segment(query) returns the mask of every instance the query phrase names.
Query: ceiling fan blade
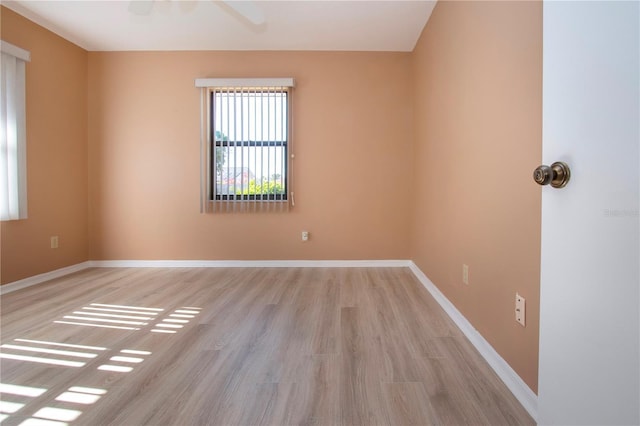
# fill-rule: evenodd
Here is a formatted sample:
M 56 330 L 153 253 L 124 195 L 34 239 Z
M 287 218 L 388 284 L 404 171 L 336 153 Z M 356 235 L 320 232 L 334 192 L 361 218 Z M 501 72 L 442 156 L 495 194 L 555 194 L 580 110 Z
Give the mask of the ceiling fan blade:
M 255 2 L 251 1 L 223 0 L 221 2 L 242 16 L 250 22 L 255 25 L 261 25 L 265 23 L 265 18 L 263 13 L 261 9 Z
M 128 10 L 132 13 L 138 15 L 148 15 L 152 11 L 153 5 L 154 0 L 130 0 Z

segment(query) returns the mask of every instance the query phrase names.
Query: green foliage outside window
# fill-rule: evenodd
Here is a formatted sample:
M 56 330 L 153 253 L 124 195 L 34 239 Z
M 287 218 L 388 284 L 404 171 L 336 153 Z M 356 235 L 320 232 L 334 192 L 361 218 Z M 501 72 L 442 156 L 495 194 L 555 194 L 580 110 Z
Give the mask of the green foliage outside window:
M 282 183 L 273 179 L 268 181 L 264 180 L 260 183 L 257 183 L 255 179 L 250 181 L 247 189 L 241 190 L 237 190 L 236 195 L 251 195 L 274 194 L 284 194 L 284 187 Z

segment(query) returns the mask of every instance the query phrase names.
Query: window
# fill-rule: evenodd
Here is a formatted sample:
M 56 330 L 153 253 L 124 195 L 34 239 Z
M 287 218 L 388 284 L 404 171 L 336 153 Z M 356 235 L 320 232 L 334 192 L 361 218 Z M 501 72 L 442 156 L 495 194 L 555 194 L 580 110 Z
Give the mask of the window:
M 284 211 L 291 205 L 290 134 L 290 112 L 292 79 L 276 79 L 254 80 L 235 79 L 231 80 L 204 79 L 198 81 L 207 89 L 203 92 L 204 100 L 203 140 L 203 156 L 206 163 L 203 168 L 204 211 Z
M 211 92 L 211 140 L 215 149 L 212 149 L 212 181 L 210 198 L 217 200 L 237 199 L 246 200 L 258 199 L 263 200 L 287 200 L 286 162 L 287 156 L 287 91 L 280 89 L 262 91 L 242 89 L 238 90 L 220 89 Z
M 25 90 L 25 63 L 30 60 L 30 53 L 20 48 L 5 42 L 1 40 L 0 102 L 0 220 L 27 219 L 26 159 Z

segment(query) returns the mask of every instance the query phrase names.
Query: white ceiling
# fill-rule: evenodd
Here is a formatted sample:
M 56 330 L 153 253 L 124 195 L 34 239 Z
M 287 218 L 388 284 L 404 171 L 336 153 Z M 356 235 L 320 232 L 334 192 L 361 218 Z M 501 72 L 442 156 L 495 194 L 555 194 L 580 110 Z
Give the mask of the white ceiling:
M 412 51 L 435 5 L 436 0 L 386 1 L 361 0 L 357 1 L 290 1 L 254 1 L 255 5 L 262 11 L 265 22 L 260 25 L 253 24 L 219 0 L 154 0 L 151 12 L 145 15 L 137 15 L 129 11 L 129 0 L 94 1 L 40 0 L 3 1 L 2 4 L 89 51 L 166 50 L 326 50 L 349 51 Z

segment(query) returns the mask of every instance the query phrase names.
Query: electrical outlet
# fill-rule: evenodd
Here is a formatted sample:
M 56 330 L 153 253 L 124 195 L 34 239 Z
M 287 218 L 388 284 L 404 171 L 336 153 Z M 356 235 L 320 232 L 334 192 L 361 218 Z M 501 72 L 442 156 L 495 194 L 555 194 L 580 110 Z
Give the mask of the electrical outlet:
M 57 249 L 59 246 L 59 237 L 57 236 L 54 236 L 50 237 L 50 248 L 53 249 Z
M 522 325 L 524 328 L 525 324 L 525 299 L 517 293 L 516 292 L 515 307 L 515 315 L 516 321 Z
M 465 264 L 463 264 L 462 267 L 462 279 L 463 283 L 468 285 L 469 283 L 469 266 Z
M 302 231 L 301 236 L 302 241 L 308 241 L 309 237 L 309 232 L 307 231 Z

